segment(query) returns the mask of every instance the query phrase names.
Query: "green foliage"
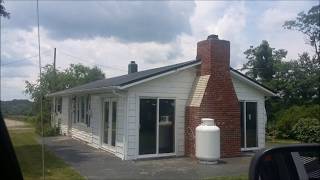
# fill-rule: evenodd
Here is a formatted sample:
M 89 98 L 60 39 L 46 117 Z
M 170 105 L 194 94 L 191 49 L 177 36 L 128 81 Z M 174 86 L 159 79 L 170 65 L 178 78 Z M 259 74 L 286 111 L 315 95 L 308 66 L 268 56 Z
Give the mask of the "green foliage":
M 269 43 L 265 40 L 257 47 L 252 47 L 244 52 L 248 61 L 245 65 L 244 63 L 242 70 L 246 70 L 246 75 L 257 80 L 258 81 L 265 83 L 271 81 L 273 77 L 277 71 L 278 64 L 286 57 L 287 53 L 287 51 L 283 49 L 276 50 L 276 49 L 270 47 Z
M 6 11 L 6 10 L 3 4 L 4 4 L 4 1 L 2 0 L 0 0 L 0 19 L 2 17 L 6 18 L 10 18 L 10 13 Z
M 276 128 L 278 132 L 277 133 L 278 138 L 295 138 L 295 134 L 293 131 L 293 127 L 302 119 L 309 118 L 320 119 L 320 105 L 312 105 L 308 106 L 293 106 L 285 110 L 281 111 L 279 111 L 276 115 L 278 118 L 276 122 Z
M 17 115 L 22 116 L 30 115 L 34 114 L 32 111 L 32 105 L 33 105 L 31 101 L 27 100 L 19 100 L 13 99 L 15 100 L 7 101 L 1 101 L 1 110 L 4 116 L 6 117 L 14 115 L 17 116 Z
M 289 29 L 300 31 L 308 37 L 309 44 L 313 47 L 314 47 L 318 61 L 320 60 L 320 51 L 319 53 L 320 47 L 320 5 L 316 5 L 311 8 L 307 13 L 303 12 L 300 12 L 295 20 L 286 21 L 283 26 L 284 28 Z
M 46 112 L 44 113 L 43 114 L 43 134 L 45 137 L 50 136 L 55 136 L 59 134 L 60 130 L 60 128 L 55 126 L 52 127 L 51 125 L 50 118 L 50 113 Z M 30 117 L 27 121 L 31 122 L 33 125 L 34 123 L 35 131 L 38 135 L 42 135 L 42 127 L 40 115 L 39 113 L 36 117 Z
M 50 127 L 50 116 L 51 104 L 50 99 L 45 97 L 47 94 L 73 87 L 93 81 L 105 78 L 104 74 L 99 68 L 95 67 L 92 68 L 84 66 L 80 64 L 71 64 L 70 67 L 63 71 L 55 70 L 52 65 L 46 65 L 42 70 L 41 78 L 42 79 L 38 78 L 35 83 L 30 82 L 26 81 L 25 93 L 30 95 L 34 102 L 35 111 L 40 113 L 40 101 L 42 97 L 42 106 L 43 118 L 45 130 L 44 135 L 53 135 L 60 130 L 55 127 Z M 38 113 L 35 123 L 37 133 L 41 135 L 41 127 L 40 114 Z
M 320 143 L 320 119 L 312 118 L 303 118 L 305 119 L 300 119 L 295 125 L 293 128 L 293 132 L 295 135 L 296 139 L 297 139 L 303 142 L 310 143 Z

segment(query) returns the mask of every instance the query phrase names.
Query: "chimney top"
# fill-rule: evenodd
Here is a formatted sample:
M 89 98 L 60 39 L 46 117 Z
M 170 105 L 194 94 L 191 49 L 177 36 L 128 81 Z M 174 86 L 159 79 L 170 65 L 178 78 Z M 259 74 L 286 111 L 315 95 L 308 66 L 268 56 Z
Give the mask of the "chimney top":
M 138 65 L 134 62 L 136 61 L 131 61 L 128 65 L 128 74 L 137 72 L 138 70 Z
M 208 36 L 207 39 L 208 40 L 212 39 L 216 40 L 220 39 L 218 37 L 218 35 L 212 34 Z

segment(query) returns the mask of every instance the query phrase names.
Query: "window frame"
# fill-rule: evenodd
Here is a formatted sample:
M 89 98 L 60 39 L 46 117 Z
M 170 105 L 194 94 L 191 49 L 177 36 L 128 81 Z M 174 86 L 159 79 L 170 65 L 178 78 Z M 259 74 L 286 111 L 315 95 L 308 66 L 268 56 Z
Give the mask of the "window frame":
M 72 99 L 72 113 L 74 113 L 73 118 L 73 122 L 76 124 L 84 124 L 88 127 L 90 127 L 91 119 L 91 97 L 89 94 L 87 95 L 73 96 Z

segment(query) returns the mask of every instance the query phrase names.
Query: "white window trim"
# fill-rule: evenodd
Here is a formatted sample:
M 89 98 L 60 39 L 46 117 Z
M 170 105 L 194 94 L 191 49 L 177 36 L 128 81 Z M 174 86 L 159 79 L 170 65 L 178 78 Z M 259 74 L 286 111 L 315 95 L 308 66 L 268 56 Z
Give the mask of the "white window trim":
M 73 116 L 72 123 L 74 123 L 74 124 L 89 128 L 90 126 L 91 128 L 91 99 L 90 95 L 80 95 L 82 96 L 72 96 L 75 98 L 75 102 L 72 102 L 72 103 L 72 114 L 74 110 L 75 111 L 75 115 Z M 83 97 L 84 99 L 84 116 L 82 119 L 82 113 L 81 102 Z M 75 103 L 75 110 L 73 107 L 74 104 L 73 103 Z M 90 108 L 87 108 L 88 104 Z M 89 98 L 87 97 L 89 96 Z
M 137 116 L 135 117 L 138 117 L 137 122 L 138 120 L 137 133 L 137 143 L 136 147 L 137 151 L 137 157 L 138 159 L 153 158 L 165 157 L 176 156 L 177 148 L 176 143 L 177 145 L 177 129 L 176 122 L 177 118 L 176 105 L 177 101 L 176 97 L 172 97 L 154 96 L 148 96 L 140 95 L 142 96 L 138 96 L 137 101 L 138 101 L 137 106 Z M 140 122 L 140 99 L 157 99 L 157 118 L 156 123 L 157 121 L 157 127 L 156 152 L 155 154 L 150 154 L 140 155 L 139 152 L 139 146 L 140 140 L 139 136 L 140 136 L 139 132 Z M 174 116 L 175 120 L 174 127 L 174 152 L 170 153 L 159 153 L 159 147 L 158 149 L 159 143 L 159 100 L 162 99 L 167 99 L 174 100 L 175 104 L 174 109 Z
M 258 114 L 259 109 L 257 108 L 259 108 L 259 104 L 257 100 L 239 100 L 239 104 L 241 102 L 243 102 L 244 114 L 243 112 L 244 125 L 243 123 L 244 129 L 244 147 L 239 150 L 244 151 L 258 150 L 259 148 L 259 137 L 258 130 L 259 126 L 258 128 L 259 122 L 259 112 Z M 255 147 L 247 147 L 246 138 L 246 103 L 248 102 L 255 102 L 257 106 L 256 109 L 256 132 L 257 146 Z

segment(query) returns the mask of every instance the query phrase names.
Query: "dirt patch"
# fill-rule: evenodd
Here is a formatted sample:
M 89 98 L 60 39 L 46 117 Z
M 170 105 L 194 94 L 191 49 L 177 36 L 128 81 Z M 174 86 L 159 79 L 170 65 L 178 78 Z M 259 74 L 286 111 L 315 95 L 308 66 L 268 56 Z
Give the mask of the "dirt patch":
M 28 123 L 21 121 L 19 121 L 11 119 L 5 119 L 5 123 L 8 129 L 12 130 L 15 129 L 22 129 L 20 130 L 27 129 L 25 130 L 29 129 L 32 129 Z

